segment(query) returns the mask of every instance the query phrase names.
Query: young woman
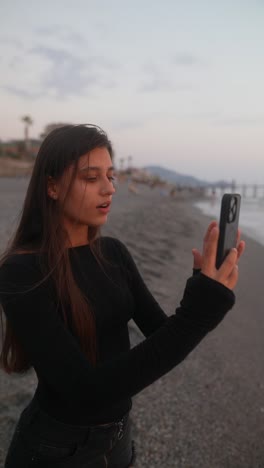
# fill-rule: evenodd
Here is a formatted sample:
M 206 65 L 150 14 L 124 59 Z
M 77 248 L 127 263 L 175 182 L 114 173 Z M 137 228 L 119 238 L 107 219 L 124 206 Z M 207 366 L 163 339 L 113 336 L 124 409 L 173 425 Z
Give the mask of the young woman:
M 238 279 L 237 260 L 244 250 L 244 243 L 239 241 L 237 249 L 233 249 L 218 271 L 215 266 L 218 229 L 215 222 L 211 223 L 205 236 L 203 253 L 194 250 L 195 274 L 187 282 L 182 301 L 173 316 L 167 317 L 146 287 L 128 250 L 118 239 L 99 236 L 99 228 L 106 222 L 115 190 L 112 146 L 106 135 L 99 127 L 82 125 L 67 126 L 52 131 L 43 142 L 39 151 L 26 195 L 20 222 L 14 237 L 2 259 L 0 271 L 0 299 L 6 320 L 1 360 L 2 367 L 8 372 L 23 372 L 33 366 L 38 378 L 37 389 L 31 402 L 23 411 L 16 427 L 6 459 L 6 468 L 52 467 L 85 468 L 122 468 L 134 466 L 134 458 L 129 415 L 132 397 L 170 370 L 185 358 L 211 329 L 216 327 L 234 303 L 233 289 Z M 127 323 L 132 318 L 147 338 L 131 350 Z

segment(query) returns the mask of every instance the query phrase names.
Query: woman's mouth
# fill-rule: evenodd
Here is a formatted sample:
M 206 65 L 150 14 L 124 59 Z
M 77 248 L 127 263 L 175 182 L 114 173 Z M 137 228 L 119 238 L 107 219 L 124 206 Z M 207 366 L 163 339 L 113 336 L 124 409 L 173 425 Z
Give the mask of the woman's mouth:
M 102 204 L 97 206 L 97 209 L 103 214 L 107 214 L 110 210 L 110 203 L 104 203 Z

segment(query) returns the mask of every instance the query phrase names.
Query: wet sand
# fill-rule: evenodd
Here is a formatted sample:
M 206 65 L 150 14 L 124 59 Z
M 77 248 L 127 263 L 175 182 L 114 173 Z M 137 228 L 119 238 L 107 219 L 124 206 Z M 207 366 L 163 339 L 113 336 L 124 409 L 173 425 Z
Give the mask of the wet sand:
M 145 468 L 264 468 L 264 365 L 263 358 L 264 336 L 264 301 L 263 288 L 264 266 L 264 248 L 252 240 L 247 239 L 247 250 L 240 264 L 240 281 L 236 290 L 237 300 L 236 305 L 217 329 L 210 333 L 182 364 L 134 398 L 132 414 L 137 453 L 137 467 Z M 150 290 L 168 315 L 172 314 L 179 303 L 186 280 L 192 271 L 191 247 L 200 248 L 208 219 L 182 197 L 173 199 L 162 195 L 158 189 L 152 190 L 143 186 L 139 187 L 139 194 L 129 193 L 125 185 L 120 184 L 107 225 L 103 229 L 103 234 L 117 237 L 125 243 L 131 252 Z M 0 467 L 18 415 L 29 400 L 35 387 L 35 379 L 33 371 L 23 377 L 7 376 L 1 371 L 0 376 Z M 0 249 L 2 250 L 14 226 L 16 214 L 21 206 L 27 182 L 26 178 L 14 179 L 0 179 Z M 130 327 L 132 346 L 140 341 L 143 337 L 132 321 Z

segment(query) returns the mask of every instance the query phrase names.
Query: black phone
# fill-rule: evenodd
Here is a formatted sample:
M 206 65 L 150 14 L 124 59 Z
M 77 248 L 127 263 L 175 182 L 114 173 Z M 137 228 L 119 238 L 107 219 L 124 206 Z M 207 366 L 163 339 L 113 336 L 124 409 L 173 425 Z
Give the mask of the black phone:
M 227 193 L 222 196 L 219 229 L 220 230 L 217 251 L 216 263 L 216 267 L 219 268 L 231 249 L 236 246 L 237 240 L 237 235 L 239 219 L 240 208 L 241 198 L 240 194 Z

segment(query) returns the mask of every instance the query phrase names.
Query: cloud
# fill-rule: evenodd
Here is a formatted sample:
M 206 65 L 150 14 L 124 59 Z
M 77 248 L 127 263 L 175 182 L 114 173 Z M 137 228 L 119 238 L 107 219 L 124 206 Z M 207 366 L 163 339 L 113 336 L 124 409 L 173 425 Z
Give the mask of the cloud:
M 55 25 L 51 26 L 47 26 L 35 28 L 34 31 L 37 35 L 41 35 L 46 36 L 53 35 L 55 34 L 56 36 L 59 32 L 61 28 L 62 27 L 58 27 Z
M 28 100 L 34 100 L 44 96 L 45 94 L 45 92 L 44 91 L 38 92 L 31 92 L 24 89 L 19 88 L 12 86 L 1 86 L 0 88 L 9 93 L 18 97 Z
M 64 98 L 68 96 L 85 94 L 87 88 L 97 83 L 98 77 L 95 71 L 91 69 L 86 61 L 78 57 L 72 53 L 64 50 L 38 46 L 31 50 L 32 54 L 46 58 L 50 65 L 48 70 L 43 76 L 41 81 L 43 88 L 54 92 L 57 97 Z
M 163 92 L 186 91 L 192 89 L 192 86 L 190 84 L 186 83 L 175 82 L 172 77 L 173 75 L 167 70 L 162 66 L 159 67 L 155 64 L 151 63 L 147 63 L 143 66 L 143 70 L 147 76 L 143 83 L 140 85 L 139 90 L 141 92 L 145 92 L 149 93 L 156 92 Z M 170 76 L 170 78 L 167 77 Z
M 193 54 L 184 52 L 180 52 L 175 54 L 172 59 L 172 63 L 177 66 L 184 67 L 190 67 L 205 66 L 205 61 Z
M 42 84 L 43 88 L 52 90 L 58 97 L 63 98 L 74 95 L 84 95 L 92 86 L 100 86 L 106 88 L 115 86 L 112 76 L 109 79 L 105 77 L 105 71 L 116 69 L 117 65 L 103 57 L 97 56 L 92 56 L 85 59 L 77 56 L 71 52 L 60 49 L 55 49 L 39 46 L 32 49 L 32 53 L 45 58 L 50 62 L 50 67 L 48 71 L 44 76 L 42 80 Z
M 7 85 L 3 86 L 4 90 L 12 94 L 28 100 L 34 100 L 44 96 L 52 96 L 59 99 L 64 99 L 71 96 L 81 96 L 86 95 L 94 86 L 106 89 L 115 87 L 116 83 L 113 77 L 113 70 L 117 69 L 119 65 L 102 56 L 93 56 L 81 57 L 69 51 L 61 49 L 48 47 L 39 45 L 30 50 L 28 57 L 33 56 L 33 65 L 35 55 L 41 62 L 46 61 L 45 71 L 39 72 L 39 77 L 36 73 L 36 78 L 33 85 L 28 84 L 27 88 Z M 10 62 L 11 67 L 15 67 L 15 59 Z
M 139 90 L 142 92 L 152 93 L 153 92 L 165 92 L 188 91 L 192 89 L 192 86 L 188 84 L 178 84 L 174 83 L 171 81 L 164 79 L 163 79 L 156 78 L 151 81 L 146 82 L 140 86 Z
M 13 47 L 21 49 L 22 44 L 21 43 L 20 41 L 11 37 L 7 36 L 0 36 L 0 44 L 2 45 L 13 46 Z
M 52 36 L 54 36 L 65 41 L 65 40 L 76 44 L 83 44 L 87 41 L 86 40 L 82 35 L 71 30 L 70 28 L 64 27 L 57 25 L 52 25 L 54 26 L 49 26 L 37 28 L 36 27 L 35 31 L 38 36 L 43 36 L 46 38 Z
M 87 38 L 78 31 L 74 31 L 73 28 L 57 24 L 40 27 L 36 26 L 33 30 L 35 47 L 26 49 L 18 39 L 5 35 L 0 36 L 0 44 L 5 48 L 13 47 L 13 52 L 7 56 L 6 65 L 10 72 L 10 78 L 4 82 L 2 77 L 2 89 L 11 94 L 29 100 L 34 100 L 44 95 L 62 99 L 74 96 L 85 96 L 95 87 L 102 89 L 110 89 L 116 87 L 116 71 L 120 69 L 120 63 L 98 53 L 90 52 L 87 46 Z M 104 32 L 106 27 L 101 26 Z M 21 49 L 18 54 L 17 48 Z
M 21 64 L 22 63 L 23 63 L 22 57 L 17 55 L 16 55 L 14 56 L 13 56 L 9 62 L 8 66 L 10 67 L 8 68 L 15 70 L 17 66 Z

